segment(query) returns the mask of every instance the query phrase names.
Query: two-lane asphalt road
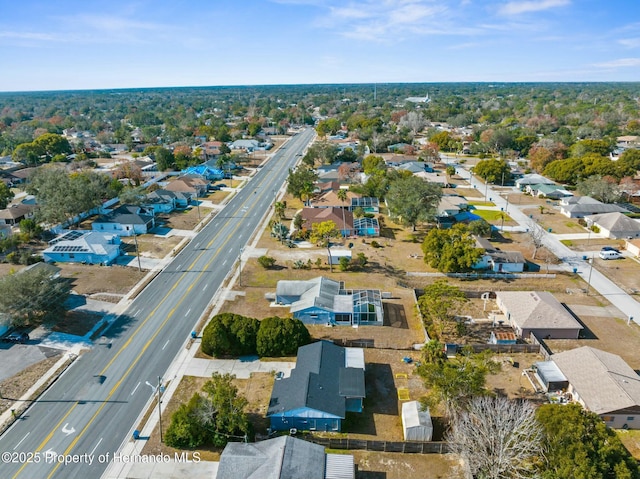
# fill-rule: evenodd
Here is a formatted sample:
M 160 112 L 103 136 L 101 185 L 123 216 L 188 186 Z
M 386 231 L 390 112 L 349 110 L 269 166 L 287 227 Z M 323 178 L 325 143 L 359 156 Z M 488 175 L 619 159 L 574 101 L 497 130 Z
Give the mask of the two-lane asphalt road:
M 66 478 L 98 478 L 103 473 L 114 453 L 133 428 L 137 418 L 155 390 L 159 376 L 163 376 L 173 360 L 183 347 L 190 332 L 238 258 L 240 252 L 267 211 L 273 204 L 276 192 L 285 181 L 289 170 L 313 138 L 315 130 L 309 129 L 292 138 L 203 229 L 145 289 L 106 334 L 112 345 L 97 345 L 79 358 L 76 362 L 0 439 L 2 458 L 0 477 L 38 479 L 55 477 Z

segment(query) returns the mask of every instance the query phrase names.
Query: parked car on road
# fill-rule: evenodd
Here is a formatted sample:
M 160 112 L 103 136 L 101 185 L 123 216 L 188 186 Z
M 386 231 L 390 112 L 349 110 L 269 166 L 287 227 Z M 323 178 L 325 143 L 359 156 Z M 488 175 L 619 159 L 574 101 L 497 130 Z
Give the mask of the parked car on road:
M 601 250 L 599 253 L 599 257 L 604 260 L 609 260 L 618 259 L 622 257 L 622 255 L 620 252 L 616 251 L 605 250 Z
M 10 333 L 3 338 L 3 341 L 23 344 L 30 340 L 29 335 L 25 332 L 21 332 L 15 331 Z

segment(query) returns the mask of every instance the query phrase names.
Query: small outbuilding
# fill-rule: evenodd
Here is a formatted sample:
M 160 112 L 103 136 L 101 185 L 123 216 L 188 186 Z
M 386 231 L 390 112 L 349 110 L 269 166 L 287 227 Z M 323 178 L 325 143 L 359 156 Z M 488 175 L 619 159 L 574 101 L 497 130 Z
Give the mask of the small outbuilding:
M 419 401 L 411 401 L 402 404 L 402 418 L 403 432 L 405 441 L 431 441 L 433 434 L 433 426 L 430 414 L 428 408 L 423 409 Z

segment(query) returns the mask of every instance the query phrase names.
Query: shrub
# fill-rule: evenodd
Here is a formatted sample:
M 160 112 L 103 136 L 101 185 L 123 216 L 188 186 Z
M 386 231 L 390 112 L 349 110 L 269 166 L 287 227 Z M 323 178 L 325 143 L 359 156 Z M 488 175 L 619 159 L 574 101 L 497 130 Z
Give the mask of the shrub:
M 311 339 L 309 332 L 301 320 L 276 317 L 264 318 L 260 323 L 260 327 L 257 338 L 257 352 L 260 357 L 275 357 L 292 355 L 296 353 L 298 347 L 309 343 Z
M 347 257 L 343 257 L 345 256 L 339 258 L 339 264 L 341 271 L 346 271 L 349 269 L 350 263 L 350 259 Z
M 370 243 L 373 248 L 380 248 L 381 246 L 376 240 L 372 240 L 371 243 Z
M 359 267 L 363 268 L 368 262 L 368 260 L 365 254 L 361 252 L 359 252 L 356 257 L 356 262 Z
M 258 262 L 263 268 L 267 269 L 271 268 L 275 265 L 276 261 L 275 258 L 269 256 L 263 255 L 258 258 Z
M 210 322 L 203 331 L 201 347 L 203 353 L 216 357 L 225 356 L 237 356 L 255 354 L 256 350 L 256 340 L 260 322 L 256 319 L 230 313 L 222 313 L 212 318 Z

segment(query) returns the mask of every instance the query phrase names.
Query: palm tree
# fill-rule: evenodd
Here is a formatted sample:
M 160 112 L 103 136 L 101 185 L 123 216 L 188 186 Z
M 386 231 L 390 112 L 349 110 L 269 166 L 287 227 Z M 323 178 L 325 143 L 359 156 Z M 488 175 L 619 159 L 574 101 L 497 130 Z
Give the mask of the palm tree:
M 343 226 L 342 231 L 344 236 L 347 236 L 343 233 L 346 231 L 345 209 L 345 204 L 348 197 L 347 190 L 340 188 L 336 191 L 336 195 L 338 199 L 342 202 L 343 208 L 342 206 Z
M 278 228 L 278 235 L 281 242 L 283 241 L 282 229 L 281 224 L 283 219 L 285 215 L 286 203 L 284 202 L 276 201 L 274 204 L 274 214 L 277 220 Z

